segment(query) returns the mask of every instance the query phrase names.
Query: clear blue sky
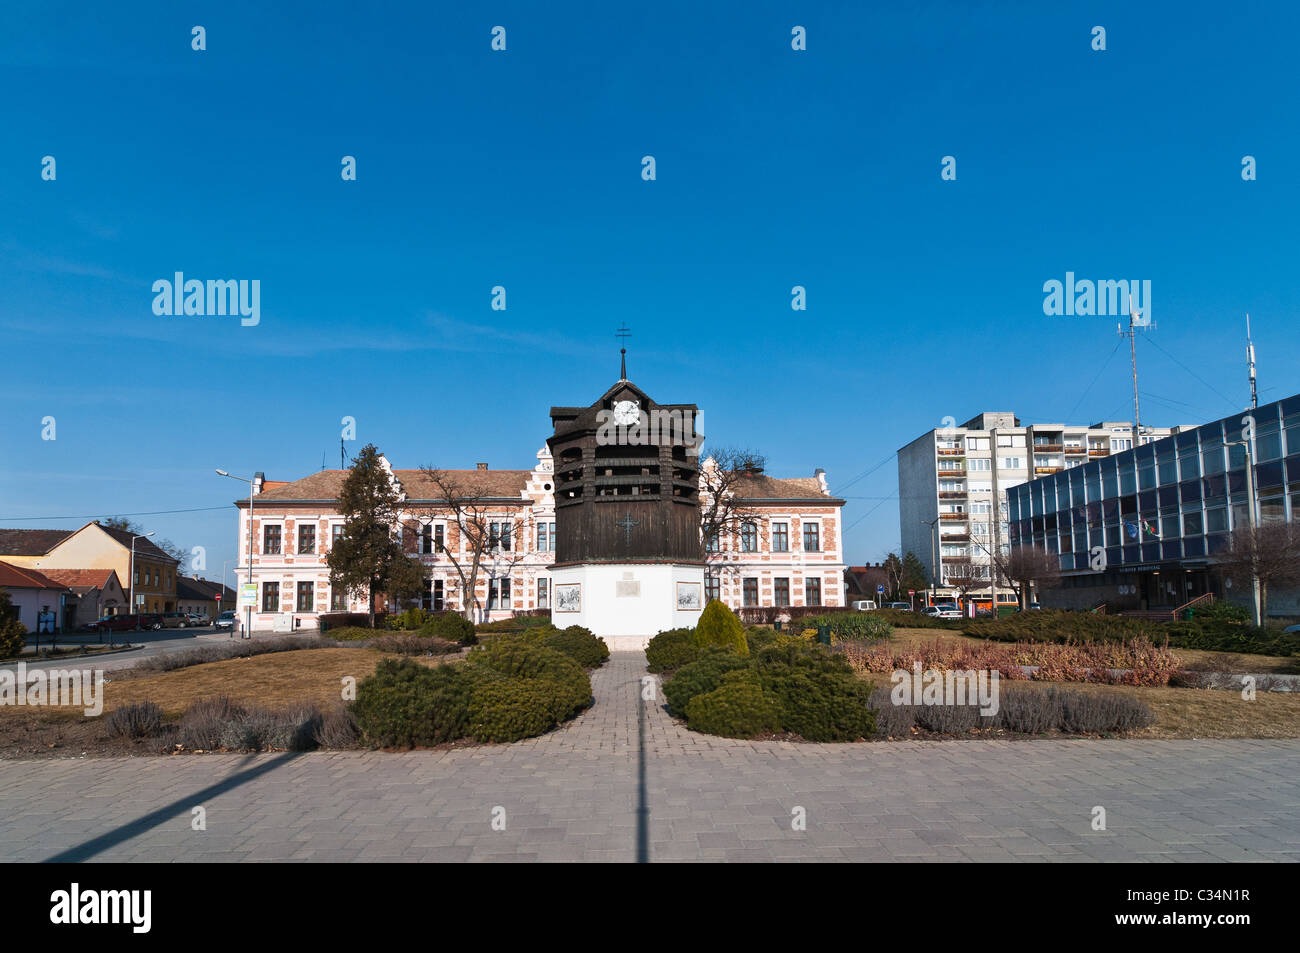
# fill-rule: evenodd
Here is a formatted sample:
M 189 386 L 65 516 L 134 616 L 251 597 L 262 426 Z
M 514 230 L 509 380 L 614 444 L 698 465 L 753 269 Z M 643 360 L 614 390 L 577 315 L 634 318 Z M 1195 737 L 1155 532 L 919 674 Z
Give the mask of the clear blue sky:
M 1045 317 L 1042 283 L 1065 276 L 1151 279 L 1156 330 L 1138 343 L 1145 423 L 1201 423 L 1245 406 L 1244 312 L 1252 313 L 1264 401 L 1300 391 L 1300 252 L 1296 224 L 1300 170 L 1296 4 L 1083 4 L 909 4 L 901 14 L 854 3 L 505 3 L 474 5 L 159 3 L 8 4 L 0 15 L 0 79 L 6 92 L 0 141 L 0 526 L 78 526 L 84 516 L 209 507 L 219 511 L 136 517 L 164 538 L 208 548 L 209 577 L 235 555 L 234 484 L 212 468 L 289 480 L 338 462 L 340 418 L 356 417 L 360 444 L 373 441 L 398 465 L 529 467 L 549 431 L 548 406 L 593 401 L 617 376 L 616 326 L 630 325 L 629 376 L 661 402 L 698 402 L 709 439 L 764 450 L 775 476 L 809 475 L 819 466 L 847 497 L 848 560 L 876 560 L 898 545 L 895 450 L 946 418 L 1010 409 L 1026 420 L 1082 422 L 1131 416 L 1129 366 L 1110 317 Z M 261 325 L 244 329 L 234 317 L 155 317 L 151 284 L 180 270 L 190 277 L 260 279 Z M 808 312 L 791 312 L 790 288 L 807 287 Z M 507 27 L 507 52 L 489 50 L 491 27 Z M 357 157 L 358 181 L 340 180 L 341 156 Z M 508 311 L 490 310 L 490 288 L 506 286 Z M 790 50 L 793 25 L 808 28 L 808 51 Z M 640 158 L 655 155 L 658 181 L 642 182 Z M 957 181 L 940 181 L 942 156 L 957 157 Z M 1257 157 L 1258 181 L 1241 181 L 1242 156 Z M 207 51 L 190 50 L 193 25 L 207 27 Z M 1107 28 L 1107 51 L 1091 50 L 1092 26 Z M 42 156 L 56 157 L 57 180 L 41 181 Z M 44 416 L 57 418 L 57 440 L 40 440 Z

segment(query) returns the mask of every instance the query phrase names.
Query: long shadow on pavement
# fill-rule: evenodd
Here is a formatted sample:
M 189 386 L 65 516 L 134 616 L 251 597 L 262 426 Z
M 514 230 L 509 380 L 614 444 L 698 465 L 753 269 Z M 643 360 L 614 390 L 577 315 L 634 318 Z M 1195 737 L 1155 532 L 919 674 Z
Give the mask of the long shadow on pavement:
M 85 861 L 97 854 L 145 832 L 177 816 L 188 812 L 195 803 L 215 797 L 247 783 L 297 757 L 297 753 L 284 753 L 263 763 L 232 775 L 221 781 L 149 813 L 116 829 L 77 846 L 72 847 L 46 859 L 43 863 L 68 863 Z

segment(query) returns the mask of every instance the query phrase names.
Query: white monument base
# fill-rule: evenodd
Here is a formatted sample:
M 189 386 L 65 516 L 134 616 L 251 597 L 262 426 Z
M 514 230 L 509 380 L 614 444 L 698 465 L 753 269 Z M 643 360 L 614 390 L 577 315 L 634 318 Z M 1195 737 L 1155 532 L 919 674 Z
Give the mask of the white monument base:
M 561 629 L 572 624 L 584 626 L 604 640 L 611 650 L 631 650 L 644 648 L 655 634 L 664 630 L 697 625 L 704 603 L 704 568 L 696 564 L 589 564 L 552 569 L 552 623 Z

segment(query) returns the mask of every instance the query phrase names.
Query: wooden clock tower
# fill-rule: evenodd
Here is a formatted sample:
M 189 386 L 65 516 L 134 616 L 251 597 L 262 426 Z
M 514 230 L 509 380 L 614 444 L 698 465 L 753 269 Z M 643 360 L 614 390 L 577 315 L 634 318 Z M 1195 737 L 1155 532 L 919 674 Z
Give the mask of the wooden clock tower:
M 556 523 L 556 560 L 552 572 L 554 624 L 562 626 L 580 623 L 618 648 L 643 647 L 648 638 L 665 629 L 695 625 L 703 605 L 704 560 L 701 541 L 699 495 L 699 436 L 694 428 L 699 409 L 693 404 L 658 404 L 626 377 L 625 350 L 620 379 L 589 407 L 551 407 L 554 434 L 547 440 L 554 460 Z

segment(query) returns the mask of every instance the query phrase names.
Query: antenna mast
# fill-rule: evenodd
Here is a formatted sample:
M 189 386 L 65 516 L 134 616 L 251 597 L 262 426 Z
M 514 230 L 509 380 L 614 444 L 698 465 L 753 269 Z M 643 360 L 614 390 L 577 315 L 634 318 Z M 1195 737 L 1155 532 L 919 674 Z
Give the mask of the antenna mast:
M 1246 314 L 1247 334 L 1247 352 L 1248 368 L 1251 397 L 1251 409 L 1257 408 L 1256 372 L 1255 353 L 1251 338 L 1250 321 L 1249 313 Z
M 1138 392 L 1138 375 L 1136 361 L 1136 331 L 1141 328 L 1155 328 L 1149 320 L 1140 320 L 1141 311 L 1133 306 L 1133 301 L 1130 295 L 1130 304 L 1129 323 L 1127 331 L 1123 329 L 1122 325 L 1117 325 L 1117 330 L 1120 335 L 1129 337 L 1130 341 L 1131 362 L 1133 387 L 1135 446 L 1140 442 L 1139 436 L 1141 431 L 1139 396 Z
M 1122 325 L 1117 325 L 1117 330 L 1120 335 L 1129 337 L 1130 341 L 1133 388 L 1134 418 L 1135 431 L 1140 432 L 1141 427 L 1140 420 L 1140 408 L 1138 392 L 1138 379 L 1136 363 L 1136 350 L 1135 345 L 1137 312 L 1131 310 L 1128 331 L 1123 329 Z

